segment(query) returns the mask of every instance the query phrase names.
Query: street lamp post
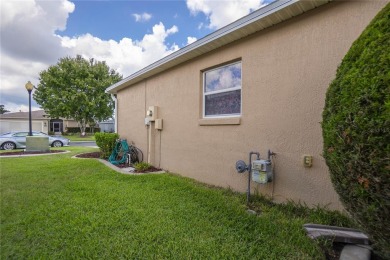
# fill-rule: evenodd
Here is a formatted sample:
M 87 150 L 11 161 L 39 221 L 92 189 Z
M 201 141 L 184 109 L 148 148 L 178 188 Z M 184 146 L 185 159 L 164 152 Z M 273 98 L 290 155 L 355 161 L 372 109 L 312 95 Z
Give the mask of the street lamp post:
M 32 124 L 31 107 L 31 93 L 33 89 L 34 85 L 29 81 L 28 81 L 25 86 L 26 90 L 28 91 L 29 97 L 29 136 L 32 136 Z

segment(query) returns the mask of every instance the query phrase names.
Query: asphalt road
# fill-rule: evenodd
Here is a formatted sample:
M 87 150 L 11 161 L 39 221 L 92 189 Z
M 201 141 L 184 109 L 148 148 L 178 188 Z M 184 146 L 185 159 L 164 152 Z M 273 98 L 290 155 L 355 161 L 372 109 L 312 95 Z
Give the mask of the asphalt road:
M 80 146 L 97 147 L 97 146 L 95 141 L 73 141 L 73 142 L 71 141 L 69 145 L 70 146 Z

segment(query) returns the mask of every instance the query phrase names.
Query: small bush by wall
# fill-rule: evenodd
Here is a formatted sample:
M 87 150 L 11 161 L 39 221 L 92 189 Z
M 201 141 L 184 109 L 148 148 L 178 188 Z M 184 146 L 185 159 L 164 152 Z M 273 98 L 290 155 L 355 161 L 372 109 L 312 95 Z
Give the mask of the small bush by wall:
M 150 163 L 144 162 L 138 162 L 134 164 L 134 168 L 138 171 L 144 171 L 150 169 L 152 165 L 148 164 Z
M 330 86 L 327 92 L 322 124 L 324 143 L 324 149 L 323 153 L 330 171 L 332 181 L 345 207 L 360 224 L 363 230 L 367 232 L 379 255 L 390 260 L 390 101 L 390 4 L 388 4 L 373 20 L 351 47 L 337 71 L 336 77 Z
M 101 157 L 105 159 L 108 159 L 112 152 L 115 146 L 116 140 L 119 139 L 119 135 L 116 133 L 105 133 L 97 132 L 99 133 L 95 133 L 95 140 L 98 147 L 99 147 L 102 154 Z

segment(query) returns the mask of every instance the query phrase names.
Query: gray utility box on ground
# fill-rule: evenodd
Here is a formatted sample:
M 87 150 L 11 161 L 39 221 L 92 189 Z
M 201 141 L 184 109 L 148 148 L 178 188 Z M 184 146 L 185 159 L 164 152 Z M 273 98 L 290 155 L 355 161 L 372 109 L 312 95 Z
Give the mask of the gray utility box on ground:
M 49 137 L 41 136 L 27 136 L 26 139 L 26 152 L 48 152 L 50 151 L 49 142 Z

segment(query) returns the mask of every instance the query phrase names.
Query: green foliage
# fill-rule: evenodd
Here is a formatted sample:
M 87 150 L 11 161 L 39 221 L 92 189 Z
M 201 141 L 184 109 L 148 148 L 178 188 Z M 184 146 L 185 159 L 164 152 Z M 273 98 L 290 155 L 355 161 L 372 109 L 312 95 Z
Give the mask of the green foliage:
M 280 212 L 277 214 L 282 214 L 284 219 L 290 219 L 293 221 L 301 220 L 302 224 L 314 223 L 326 225 L 350 228 L 357 228 L 357 224 L 349 217 L 339 211 L 334 210 L 330 210 L 325 206 L 318 205 L 315 207 L 308 207 L 305 203 L 295 202 L 290 200 L 284 203 L 274 203 L 268 198 L 262 195 L 255 195 L 251 197 L 251 202 L 249 207 L 257 212 L 262 212 L 262 214 L 271 214 L 276 212 Z M 332 238 L 325 238 L 315 239 L 314 241 L 324 252 L 327 259 L 337 259 L 335 256 L 339 255 L 342 248 L 343 247 L 333 242 Z
M 80 127 L 80 132 L 85 132 L 86 123 L 105 120 L 113 115 L 114 103 L 109 94 L 105 93 L 106 88 L 122 79 L 122 76 L 109 68 L 105 62 L 100 62 L 93 59 L 87 60 L 78 55 L 76 58 L 67 57 L 61 58 L 57 64 L 48 68 L 40 73 L 40 82 L 33 95 L 34 99 L 45 111 L 51 118 L 72 118 L 76 120 Z
M 326 225 L 336 226 L 343 227 L 356 227 L 356 223 L 351 219 L 347 216 L 339 211 L 334 210 L 330 210 L 325 206 L 318 205 L 315 207 L 308 207 L 305 203 L 297 202 L 290 200 L 284 203 L 273 203 L 270 199 L 265 197 L 261 195 L 255 195 L 251 197 L 250 208 L 255 210 L 264 212 L 265 211 L 280 210 L 288 218 L 302 218 L 306 220 L 306 223 L 320 223 Z
M 338 69 L 336 77 L 330 86 L 327 92 L 322 124 L 324 143 L 324 156 L 329 167 L 333 184 L 345 207 L 369 235 L 382 257 L 390 258 L 390 119 L 390 4 L 388 4 L 373 20 L 351 47 Z
M 111 133 L 97 132 L 99 133 L 95 133 L 95 140 L 98 147 L 99 147 L 102 154 L 101 155 L 102 158 L 108 159 L 112 152 L 115 147 L 116 140 L 119 139 L 119 135 L 116 133 Z
M 149 169 L 150 167 L 151 169 L 151 165 L 149 163 L 145 162 L 138 162 L 134 164 L 134 168 L 138 171 L 145 171 Z
M 5 109 L 4 106 L 5 105 L 0 105 L 0 114 L 3 114 L 9 112 L 11 111 Z

